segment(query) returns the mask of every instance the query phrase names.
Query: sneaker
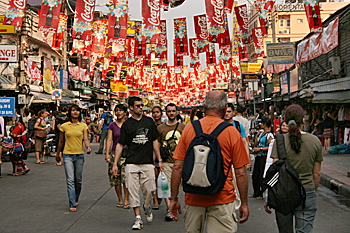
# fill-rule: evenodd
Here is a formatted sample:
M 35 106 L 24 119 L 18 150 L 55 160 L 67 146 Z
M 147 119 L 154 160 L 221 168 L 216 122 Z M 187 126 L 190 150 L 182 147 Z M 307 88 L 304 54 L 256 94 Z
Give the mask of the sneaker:
M 132 226 L 132 230 L 139 230 L 143 228 L 143 222 L 141 218 L 136 218 L 134 225 Z
M 165 220 L 168 221 L 174 221 L 174 219 L 170 214 L 168 209 L 167 211 L 167 215 L 166 213 Z
M 153 218 L 152 210 L 151 207 L 146 208 L 143 206 L 145 214 L 146 221 L 148 222 L 152 222 Z

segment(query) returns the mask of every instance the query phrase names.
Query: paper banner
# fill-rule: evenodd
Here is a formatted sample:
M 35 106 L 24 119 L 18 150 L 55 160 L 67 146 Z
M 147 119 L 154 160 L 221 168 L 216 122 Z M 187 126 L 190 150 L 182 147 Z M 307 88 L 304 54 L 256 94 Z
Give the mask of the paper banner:
M 105 53 L 106 43 L 106 34 L 108 25 L 108 21 L 106 20 L 97 20 L 94 22 L 93 33 L 92 52 L 93 54 L 97 54 L 101 56 Z
M 310 59 L 313 59 L 323 54 L 323 40 L 322 42 L 323 34 L 321 33 L 317 33 L 313 35 L 312 35 L 309 40 L 309 49 Z
M 175 46 L 178 56 L 187 56 L 188 54 L 188 46 L 187 31 L 186 18 L 176 18 L 178 19 L 174 19 L 174 26 L 175 42 Z
M 125 39 L 127 34 L 127 30 L 128 8 L 128 0 L 110 0 L 108 19 L 108 43 L 112 43 L 117 42 L 118 37 L 119 38 L 123 38 Z
M 223 34 L 225 30 L 224 9 L 224 5 L 222 0 L 205 0 L 206 10 L 206 11 L 208 18 L 208 20 L 209 42 L 214 43 L 219 43 L 219 41 L 223 35 L 221 34 Z
M 145 47 L 142 31 L 142 21 L 135 21 L 135 37 L 136 41 L 135 46 L 135 54 L 136 58 L 141 58 L 145 56 L 146 52 L 146 45 Z
M 330 51 L 335 48 L 338 44 L 339 22 L 339 17 L 338 17 L 330 23 L 329 24 L 324 30 L 323 33 L 323 45 L 324 53 L 326 53 Z
M 28 76 L 35 80 L 41 80 L 42 78 L 41 73 L 35 62 L 29 59 L 26 59 L 27 63 L 27 72 Z
M 319 5 L 318 0 L 304 0 L 304 4 L 306 15 L 308 21 L 309 27 L 311 32 L 322 32 L 323 29 L 322 24 Z
M 189 39 L 190 53 L 191 60 L 190 61 L 190 67 L 193 68 L 200 62 L 199 58 L 198 45 L 197 46 L 198 42 L 198 39 L 191 39 L 193 38 Z
M 208 52 L 209 48 L 209 35 L 207 22 L 207 18 L 205 14 L 201 15 L 194 16 L 194 21 L 196 37 L 197 37 L 198 41 L 197 45 L 199 50 L 199 53 Z
M 235 8 L 235 12 L 241 35 L 244 44 L 250 43 L 249 42 L 249 32 L 248 34 L 249 26 L 249 18 L 247 5 L 245 4 L 246 5 L 236 6 Z
M 67 23 L 68 15 L 66 15 L 60 14 L 59 25 L 58 23 L 57 34 L 56 32 L 53 36 L 53 40 L 52 49 L 59 50 L 60 50 L 61 44 L 63 38 L 64 32 L 67 26 Z
M 239 45 L 238 47 L 239 51 L 239 55 L 240 61 L 248 61 L 248 50 L 247 46 L 249 46 L 245 44 L 240 41 L 239 41 L 238 45 Z
M 143 27 L 143 34 L 145 37 L 145 43 L 148 44 L 158 44 L 160 41 L 160 32 L 161 34 L 160 27 L 160 1 L 158 0 L 142 0 L 142 5 Z
M 224 9 L 226 13 L 230 13 L 230 14 L 232 13 L 234 0 L 225 0 L 224 3 Z
M 74 39 L 87 40 L 87 41 L 91 40 L 93 25 L 94 14 L 95 6 L 95 0 L 77 0 L 76 3 L 76 12 L 75 12 L 73 28 L 72 37 Z
M 266 0 L 266 2 L 264 6 L 264 10 L 265 9 L 270 12 L 271 12 L 274 6 L 275 2 L 275 0 Z
M 22 27 L 23 18 L 24 16 L 27 3 L 27 0 L 10 0 L 7 6 L 3 25 L 11 25 L 20 28 Z
M 255 47 L 255 52 L 257 57 L 263 57 L 265 56 L 264 49 L 263 29 L 262 27 L 258 27 L 260 28 L 256 28 L 252 29 L 252 33 Z
M 209 43 L 209 52 L 206 53 L 206 62 L 208 66 L 215 65 L 216 63 L 215 45 L 214 43 Z
M 38 30 L 41 31 L 45 32 L 56 33 L 60 18 L 60 13 L 62 0 L 43 0 L 40 12 L 39 19 Z
M 52 94 L 51 75 L 52 77 L 51 70 L 52 66 L 51 59 L 44 57 L 43 75 L 43 77 L 44 91 L 49 94 Z

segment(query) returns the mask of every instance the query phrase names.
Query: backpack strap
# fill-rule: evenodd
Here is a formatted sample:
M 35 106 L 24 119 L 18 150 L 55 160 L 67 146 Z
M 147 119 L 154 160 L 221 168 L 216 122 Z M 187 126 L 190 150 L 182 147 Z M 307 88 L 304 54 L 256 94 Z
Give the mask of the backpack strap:
M 227 122 L 223 122 L 221 123 L 215 128 L 211 134 L 212 135 L 216 137 L 226 128 L 229 126 L 233 126 L 233 125 Z
M 197 121 L 193 121 L 191 122 L 194 128 L 196 135 L 199 135 L 203 133 L 201 125 L 199 121 L 200 120 L 195 120 Z
M 241 134 L 240 122 L 239 122 L 235 120 L 233 120 L 235 124 L 236 128 L 239 132 Z
M 285 148 L 284 135 L 282 134 L 276 134 L 276 139 L 275 139 L 276 141 L 278 156 L 280 159 L 286 158 L 287 156 L 286 150 Z

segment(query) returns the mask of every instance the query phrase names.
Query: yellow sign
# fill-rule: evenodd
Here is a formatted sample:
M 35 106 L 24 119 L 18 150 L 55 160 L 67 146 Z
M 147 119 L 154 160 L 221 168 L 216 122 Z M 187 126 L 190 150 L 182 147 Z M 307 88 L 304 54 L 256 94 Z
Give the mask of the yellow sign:
M 241 71 L 244 72 L 248 72 L 248 63 L 242 63 L 240 64 L 241 68 Z
M 293 63 L 295 62 L 294 57 L 294 43 L 292 42 L 288 42 L 286 43 L 273 43 L 267 44 L 267 57 L 268 63 L 269 65 L 274 64 L 284 64 Z
M 134 37 L 135 33 L 135 21 L 127 21 L 127 35 L 130 36 Z
M 114 83 L 112 80 L 110 83 L 110 87 L 111 91 L 115 92 L 119 92 L 126 93 L 127 91 L 127 86 L 123 85 L 123 83 L 122 82 Z
M 7 25 L 5 24 L 4 26 L 4 22 L 5 16 L 0 16 L 0 34 L 14 34 L 14 29 L 15 27 L 11 25 Z
M 246 72 L 259 72 L 261 68 L 261 63 L 241 63 L 241 70 L 243 73 Z

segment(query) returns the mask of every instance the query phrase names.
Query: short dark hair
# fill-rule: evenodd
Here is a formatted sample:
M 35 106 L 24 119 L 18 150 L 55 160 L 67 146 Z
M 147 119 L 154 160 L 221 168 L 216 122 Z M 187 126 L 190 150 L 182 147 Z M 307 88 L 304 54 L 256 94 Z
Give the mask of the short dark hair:
M 271 127 L 271 123 L 272 124 L 270 119 L 268 117 L 264 116 L 261 118 L 261 123 L 267 124 L 266 125 L 267 127 Z
M 124 111 L 125 112 L 127 112 L 127 106 L 126 106 L 123 104 L 119 104 L 115 106 L 114 111 L 114 113 L 117 109 L 118 108 Z
M 233 111 L 234 109 L 234 105 L 231 103 L 227 103 L 227 107 L 229 108 L 230 107 Z
M 106 112 L 107 111 L 109 110 L 109 106 L 105 105 L 104 104 L 103 108 Z
M 167 110 L 167 108 L 170 107 L 175 107 L 177 111 L 177 107 L 174 103 L 170 103 L 166 105 L 165 110 L 166 112 Z
M 134 103 L 137 101 L 141 101 L 143 100 L 139 97 L 137 96 L 133 96 L 129 98 L 128 103 L 129 108 L 130 106 L 134 107 Z
M 238 105 L 237 108 L 237 112 L 240 113 L 244 113 L 246 110 L 246 108 L 240 105 Z

